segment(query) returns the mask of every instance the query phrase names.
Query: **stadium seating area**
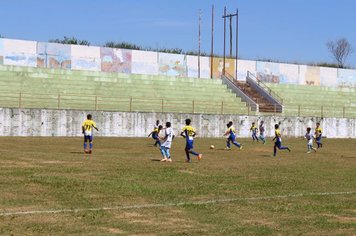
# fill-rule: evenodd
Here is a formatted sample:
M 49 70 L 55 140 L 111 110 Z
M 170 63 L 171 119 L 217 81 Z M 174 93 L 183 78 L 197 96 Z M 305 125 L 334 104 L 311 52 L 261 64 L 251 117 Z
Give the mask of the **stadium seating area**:
M 147 75 L 110 73 L 86 71 L 81 71 L 11 66 L 0 66 L 0 107 L 38 108 L 61 109 L 73 109 L 119 111 L 162 112 L 229 114 L 248 114 L 248 107 L 219 80 L 198 79 L 190 78 L 179 78 L 157 75 L 158 76 Z
M 352 88 L 338 88 L 318 86 L 295 85 L 289 84 L 277 84 L 269 83 L 268 86 L 270 88 L 283 98 L 284 111 L 284 115 L 316 116 L 331 117 L 356 117 L 356 89 Z

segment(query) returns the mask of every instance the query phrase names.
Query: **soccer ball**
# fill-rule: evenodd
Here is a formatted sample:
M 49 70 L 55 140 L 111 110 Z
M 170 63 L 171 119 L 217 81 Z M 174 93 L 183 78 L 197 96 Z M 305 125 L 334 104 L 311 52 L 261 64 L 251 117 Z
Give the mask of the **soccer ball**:
M 214 149 L 215 147 L 216 146 L 212 145 L 211 144 L 210 149 Z

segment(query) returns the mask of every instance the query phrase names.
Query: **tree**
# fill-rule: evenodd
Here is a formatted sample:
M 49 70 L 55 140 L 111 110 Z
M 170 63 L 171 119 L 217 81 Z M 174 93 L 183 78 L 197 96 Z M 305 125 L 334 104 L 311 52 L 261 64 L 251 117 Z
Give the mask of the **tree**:
M 347 39 L 344 38 L 340 38 L 340 39 L 333 41 L 328 41 L 326 45 L 329 50 L 335 59 L 337 63 L 339 68 L 344 68 L 347 57 L 353 52 L 353 50 L 350 43 L 349 43 Z
M 83 45 L 90 46 L 90 42 L 86 40 L 78 40 L 77 38 L 73 37 L 68 37 L 64 36 L 64 39 L 52 39 L 48 41 L 54 43 L 66 44 Z

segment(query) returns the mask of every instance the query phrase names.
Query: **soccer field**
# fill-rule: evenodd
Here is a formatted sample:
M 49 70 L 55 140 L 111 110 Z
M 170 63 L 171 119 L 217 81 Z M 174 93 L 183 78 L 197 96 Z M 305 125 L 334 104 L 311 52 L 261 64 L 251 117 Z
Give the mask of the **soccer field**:
M 287 151 L 279 151 L 276 158 L 272 156 L 273 144 L 270 138 L 266 145 L 254 143 L 249 139 L 237 139 L 245 145 L 242 151 L 232 146 L 232 151 L 224 151 L 225 139 L 210 139 L 196 138 L 195 149 L 204 154 L 200 163 L 194 157 L 192 163 L 185 163 L 184 141 L 181 137 L 174 140 L 172 150 L 173 163 L 161 163 L 159 149 L 152 146 L 154 140 L 147 138 L 110 138 L 96 137 L 94 141 L 94 151 L 92 155 L 84 155 L 82 149 L 82 138 L 0 137 L 0 235 L 108 235 L 116 234 L 133 235 L 312 235 L 356 235 L 356 141 L 351 139 L 324 139 L 324 147 L 316 153 L 306 154 L 306 141 L 302 139 L 282 139 L 292 150 L 291 154 Z M 214 150 L 208 149 L 212 144 L 216 146 Z

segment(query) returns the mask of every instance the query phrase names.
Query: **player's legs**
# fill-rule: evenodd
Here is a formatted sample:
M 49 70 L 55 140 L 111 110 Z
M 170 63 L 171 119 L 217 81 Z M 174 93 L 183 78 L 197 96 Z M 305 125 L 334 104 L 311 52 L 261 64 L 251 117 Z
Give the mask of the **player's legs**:
M 281 141 L 280 143 L 279 141 L 277 146 L 279 150 L 286 150 L 290 151 L 289 147 L 287 146 L 282 146 Z
M 278 143 L 280 142 L 276 141 L 278 142 L 275 142 L 274 147 L 274 156 L 276 156 L 277 152 L 277 148 L 279 144 Z
M 93 145 L 93 136 L 89 136 L 89 146 L 90 148 L 89 153 L 91 154 L 92 153 Z
M 152 133 L 152 137 L 155 141 L 154 146 L 157 146 L 157 144 L 159 148 L 161 145 L 160 144 L 160 140 L 158 136 L 157 134 L 156 136 L 155 132 L 153 135 Z
M 227 142 L 226 149 L 226 150 L 230 150 L 231 148 L 230 142 L 230 138 L 227 138 L 226 144 Z
M 91 139 L 90 138 L 91 136 L 88 136 L 84 135 L 84 145 L 83 143 L 84 149 L 85 154 L 87 151 L 87 143 L 88 141 L 90 145 L 91 142 Z M 91 147 L 90 148 L 91 150 Z
M 160 149 L 163 159 L 160 161 L 167 161 L 166 148 L 167 147 L 161 146 Z
M 186 149 L 185 149 L 187 157 L 187 161 L 191 161 L 190 160 L 189 154 L 192 154 L 198 157 L 198 160 L 200 160 L 202 156 L 202 154 L 200 154 L 194 151 L 193 148 L 193 142 L 192 140 L 188 140 L 186 145 Z
M 280 150 L 288 150 L 289 152 L 292 151 L 288 148 L 290 147 L 284 146 L 283 147 L 280 141 L 276 141 L 274 147 L 274 155 L 275 157 L 277 152 L 277 148 Z
M 321 142 L 322 138 L 320 135 L 316 140 L 318 150 L 320 148 L 322 148 L 322 140 Z
M 167 161 L 170 162 L 172 161 L 170 153 L 170 148 L 165 147 L 167 148 L 165 148 L 165 152 L 167 159 Z
M 236 141 L 234 136 L 230 138 L 232 139 L 231 140 L 234 145 L 241 149 L 241 147 L 242 145 Z
M 264 145 L 266 141 L 266 140 L 264 136 L 265 135 L 260 135 L 259 138 L 263 143 Z
M 185 150 L 186 156 L 186 162 L 190 162 L 191 161 L 189 151 L 189 150 L 186 146 Z
M 87 136 L 84 135 L 84 141 L 83 145 L 84 147 L 84 151 L 86 151 L 87 147 Z

